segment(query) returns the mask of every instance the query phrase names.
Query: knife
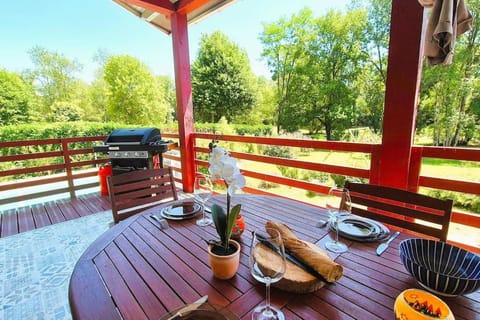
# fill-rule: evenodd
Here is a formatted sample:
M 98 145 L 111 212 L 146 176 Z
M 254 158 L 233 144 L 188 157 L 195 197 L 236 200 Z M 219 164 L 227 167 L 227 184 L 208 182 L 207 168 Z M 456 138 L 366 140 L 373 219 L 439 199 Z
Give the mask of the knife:
M 394 233 L 387 241 L 382 243 L 377 247 L 376 252 L 379 256 L 387 249 L 389 245 L 400 233 L 399 231 L 398 231 Z
M 197 309 L 208 300 L 208 295 L 205 295 L 193 303 L 185 306 L 181 308 L 172 316 L 167 319 L 168 320 L 174 320 L 174 319 L 182 317 L 187 314 Z

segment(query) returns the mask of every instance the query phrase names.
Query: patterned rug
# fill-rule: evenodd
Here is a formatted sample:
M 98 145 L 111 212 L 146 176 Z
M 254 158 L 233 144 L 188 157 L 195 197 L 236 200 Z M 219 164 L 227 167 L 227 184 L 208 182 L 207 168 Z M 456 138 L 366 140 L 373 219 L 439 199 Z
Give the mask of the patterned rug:
M 0 239 L 0 319 L 6 320 L 21 319 L 71 319 L 71 315 L 68 300 L 68 288 L 70 277 L 76 262 L 80 256 L 93 241 L 110 227 L 113 223 L 111 212 L 107 211 L 75 219 Z

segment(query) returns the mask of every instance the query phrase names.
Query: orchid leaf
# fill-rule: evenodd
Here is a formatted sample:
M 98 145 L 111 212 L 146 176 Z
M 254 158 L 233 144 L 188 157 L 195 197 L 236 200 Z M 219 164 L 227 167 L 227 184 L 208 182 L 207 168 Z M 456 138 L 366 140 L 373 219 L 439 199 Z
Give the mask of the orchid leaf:
M 234 224 L 237 219 L 241 209 L 241 205 L 239 203 L 232 208 L 228 217 L 227 226 L 228 233 L 227 235 L 227 239 L 229 240 L 231 236 L 232 232 L 232 227 L 233 229 Z
M 223 244 L 227 243 L 226 234 L 227 220 L 227 216 L 223 208 L 215 204 L 211 207 L 212 214 L 212 218 L 214 222 L 216 229 L 222 243 Z

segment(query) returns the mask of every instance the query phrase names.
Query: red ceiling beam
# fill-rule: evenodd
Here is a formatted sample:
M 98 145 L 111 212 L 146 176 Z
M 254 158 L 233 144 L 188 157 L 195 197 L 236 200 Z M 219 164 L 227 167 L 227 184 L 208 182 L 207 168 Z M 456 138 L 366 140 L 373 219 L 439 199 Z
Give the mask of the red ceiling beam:
M 168 0 L 122 0 L 124 3 L 137 6 L 145 9 L 163 14 L 169 16 L 176 10 L 173 4 Z
M 185 14 L 187 14 L 201 7 L 210 2 L 210 0 L 181 0 L 176 3 L 177 11 L 177 12 Z

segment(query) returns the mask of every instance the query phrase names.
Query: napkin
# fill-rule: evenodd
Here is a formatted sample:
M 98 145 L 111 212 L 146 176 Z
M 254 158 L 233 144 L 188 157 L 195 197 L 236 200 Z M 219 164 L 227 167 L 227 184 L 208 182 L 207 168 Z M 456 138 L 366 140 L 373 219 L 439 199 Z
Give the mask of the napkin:
M 464 0 L 437 0 L 434 4 L 429 19 L 426 32 L 424 54 L 428 59 L 430 65 L 446 64 L 451 64 L 455 45 L 456 37 L 466 32 L 472 28 L 472 17 L 465 4 Z
M 343 267 L 339 264 L 335 262 L 322 250 L 312 243 L 298 239 L 294 232 L 286 225 L 278 222 L 268 221 L 266 224 L 266 228 L 276 229 L 280 233 L 284 243 L 285 249 L 292 255 L 315 270 L 325 278 L 329 282 L 333 282 L 339 280 L 343 274 Z

